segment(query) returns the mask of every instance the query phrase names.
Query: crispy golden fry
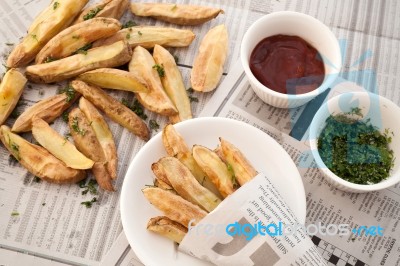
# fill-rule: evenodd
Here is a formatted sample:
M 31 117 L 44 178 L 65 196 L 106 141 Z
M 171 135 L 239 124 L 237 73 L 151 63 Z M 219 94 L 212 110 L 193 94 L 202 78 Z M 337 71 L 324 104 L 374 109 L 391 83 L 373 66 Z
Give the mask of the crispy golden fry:
M 241 186 L 247 182 L 253 179 L 258 173 L 247 159 L 239 149 L 232 144 L 220 137 L 220 145 L 223 156 L 225 160 L 232 168 L 234 172 L 236 179 Z
M 158 187 L 165 190 L 169 190 L 170 192 L 174 192 L 176 195 L 176 193 L 172 187 L 164 182 L 163 180 L 159 179 L 156 177 L 154 181 L 154 186 Z
M 42 47 L 52 38 L 71 23 L 75 17 L 86 4 L 89 0 L 83 0 L 79 1 L 73 0 L 66 0 L 61 2 L 56 0 L 53 0 L 47 8 L 43 12 L 38 15 L 28 30 L 27 36 L 15 47 L 8 58 L 7 63 L 7 67 L 20 67 L 25 66 L 33 60 Z
M 184 199 L 180 196 L 163 189 L 154 187 L 147 187 L 141 190 L 148 201 L 161 211 L 170 219 L 179 223 L 186 227 L 188 227 L 190 220 L 194 226 L 196 224 L 208 214 L 199 207 Z
M 84 9 L 78 17 L 74 22 L 73 24 L 79 23 L 86 20 L 89 20 L 95 17 L 105 17 L 117 19 L 120 19 L 124 13 L 127 9 L 129 4 L 129 0 L 103 0 L 103 1 L 99 3 Z
M 187 228 L 180 224 L 164 216 L 159 216 L 150 219 L 147 225 L 147 229 L 170 239 L 178 243 L 180 243 L 187 232 Z
M 174 104 L 178 111 L 179 114 L 170 116 L 169 118 L 172 123 L 176 123 L 182 121 L 192 118 L 192 114 L 190 101 L 188 96 L 186 90 L 181 73 L 177 66 L 174 58 L 169 52 L 169 51 L 159 45 L 155 45 L 153 52 L 153 57 L 157 65 L 163 66 L 164 70 L 164 75 L 161 79 L 164 88 L 167 94 Z
M 177 114 L 177 110 L 176 108 L 164 90 L 161 83 L 160 76 L 161 70 L 155 68 L 162 68 L 162 66 L 158 66 L 155 62 L 149 51 L 138 45 L 133 52 L 132 59 L 129 64 L 129 70 L 134 76 L 138 78 L 142 78 L 149 88 L 151 92 L 145 93 L 136 93 L 137 98 L 141 104 L 149 110 L 163 115 L 169 116 Z
M 26 132 L 31 130 L 32 126 L 32 118 L 35 116 L 41 118 L 48 123 L 52 122 L 62 114 L 65 110 L 71 106 L 80 95 L 77 92 L 73 95 L 68 95 L 65 93 L 55 95 L 48 98 L 42 100 L 30 107 L 21 114 L 17 119 L 12 127 L 12 132 Z
M 40 145 L 46 149 L 53 155 L 58 159 L 62 161 L 67 166 L 76 169 L 89 169 L 93 167 L 94 162 L 85 156 L 77 150 L 75 146 L 53 129 L 46 122 L 40 118 L 34 117 L 32 121 L 32 132 L 33 136 Z
M 50 40 L 39 52 L 36 57 L 35 63 L 40 64 L 56 60 L 70 56 L 79 49 L 99 39 L 111 36 L 120 30 L 121 26 L 118 20 L 110 18 L 95 18 L 72 26 L 62 31 Z
M 169 156 L 174 156 L 179 153 L 190 153 L 190 150 L 182 136 L 176 131 L 173 125 L 169 124 L 163 128 L 162 135 L 162 139 L 164 147 L 166 151 Z
M 200 184 L 209 190 L 220 198 L 222 198 L 221 194 L 220 193 L 216 187 L 211 181 L 209 177 L 206 174 L 200 167 L 194 159 L 191 153 L 191 152 L 180 152 L 175 155 L 175 157 L 189 169 L 192 174 Z
M 87 100 L 83 97 L 81 97 L 79 103 L 79 107 L 84 114 L 90 122 L 92 127 L 101 146 L 105 156 L 106 166 L 109 173 L 112 179 L 116 179 L 117 175 L 117 164 L 118 166 L 117 152 L 113 136 L 109 128 L 107 123 L 103 117 L 97 109 Z
M 228 49 L 228 35 L 226 27 L 222 24 L 211 29 L 204 37 L 200 45 L 199 50 L 194 62 L 191 74 L 191 83 L 194 90 L 202 92 L 208 92 L 214 90 L 218 84 L 222 76 L 224 63 L 227 57 Z
M 152 17 L 156 19 L 180 25 L 198 25 L 206 22 L 216 17 L 221 13 L 224 13 L 222 9 L 214 8 L 203 6 L 187 5 L 164 3 L 131 3 L 131 9 L 132 13 L 137 16 Z
M 92 84 L 98 86 L 102 88 L 122 90 L 134 92 L 149 92 L 149 89 L 146 84 L 141 83 L 132 73 L 125 71 L 117 69 L 109 68 L 102 68 L 83 73 L 77 78 L 87 83 Z
M 208 212 L 210 212 L 216 208 L 220 203 L 221 199 L 200 184 L 192 174 L 188 168 L 184 165 L 177 159 L 173 157 L 165 157 L 160 159 L 157 163 L 162 172 L 164 173 L 174 189 L 177 193 L 185 199 L 199 206 Z
M 18 70 L 14 69 L 9 69 L 6 73 L 0 85 L 0 125 L 4 123 L 17 104 L 25 86 L 27 79 Z
M 149 140 L 149 130 L 143 120 L 138 117 L 134 112 L 99 88 L 98 87 L 89 85 L 82 81 L 78 80 L 75 80 L 70 83 L 74 89 L 79 92 L 88 100 L 98 108 L 101 110 L 114 121 L 127 129 L 134 134 L 145 140 Z
M 203 146 L 198 145 L 194 145 L 192 150 L 193 156 L 197 163 L 207 175 L 214 184 L 218 189 L 222 196 L 225 198 L 231 194 L 235 191 L 234 186 L 234 177 L 225 164 L 214 152 L 207 148 Z
M 9 127 L 3 125 L 0 129 L 0 138 L 7 150 L 32 174 L 44 180 L 55 183 L 74 183 L 84 179 L 86 175 L 85 171 L 69 168 L 62 162 L 49 153 L 45 148 L 32 144 L 16 134 L 11 132 Z
M 131 58 L 131 49 L 125 42 L 121 41 L 110 45 L 91 49 L 82 53 L 77 54 L 52 62 L 41 64 L 28 66 L 26 69 L 26 75 L 30 81 L 41 83 L 51 83 L 61 81 L 78 75 L 91 70 L 104 67 L 114 67 L 122 65 L 128 62 Z
M 78 108 L 74 108 L 69 114 L 68 118 L 68 123 L 70 130 L 70 132 L 74 140 L 74 142 L 78 150 L 96 163 L 93 166 L 92 171 L 100 187 L 106 190 L 110 191 L 114 191 L 112 184 L 112 179 L 107 169 L 105 156 L 102 148 L 97 137 L 88 120 L 82 111 Z
M 164 47 L 185 47 L 190 45 L 195 38 L 195 34 L 190 30 L 171 28 L 167 27 L 149 26 L 136 26 L 120 30 L 113 36 L 96 41 L 93 45 L 95 47 L 112 44 L 113 43 L 122 40 L 126 40 L 130 45 L 133 49 L 137 46 L 141 46 L 148 49 L 153 48 L 156 44 L 161 45 Z
M 170 186 L 168 187 L 172 188 L 172 184 L 171 183 L 168 179 L 166 174 L 163 170 L 161 166 L 161 164 L 157 163 L 153 163 L 151 166 L 151 168 L 155 176 L 156 176 L 156 180 L 157 180 L 161 181 L 163 186 L 165 187 Z

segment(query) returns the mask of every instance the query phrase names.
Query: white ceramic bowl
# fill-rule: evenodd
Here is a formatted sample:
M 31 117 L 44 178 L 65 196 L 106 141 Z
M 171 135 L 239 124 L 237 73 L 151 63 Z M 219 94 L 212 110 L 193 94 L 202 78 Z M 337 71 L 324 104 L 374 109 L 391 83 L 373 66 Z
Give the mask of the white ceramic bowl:
M 241 46 L 241 61 L 251 86 L 257 95 L 266 103 L 279 108 L 292 108 L 300 106 L 308 102 L 327 89 L 337 77 L 342 65 L 341 53 L 338 41 L 330 29 L 321 22 L 311 16 L 297 12 L 285 11 L 280 11 L 266 15 L 259 19 L 250 26 L 243 38 Z M 290 95 L 277 92 L 268 88 L 258 81 L 251 71 L 249 65 L 249 61 L 252 51 L 259 42 L 265 38 L 280 34 L 297 36 L 302 38 L 317 50 L 323 58 L 325 70 L 325 77 L 323 82 L 320 87 L 308 93 L 296 95 Z
M 329 182 L 338 188 L 345 191 L 359 193 L 379 190 L 387 188 L 394 185 L 400 181 L 400 125 L 397 121 L 400 116 L 400 107 L 384 97 L 375 94 L 364 92 L 354 92 L 352 93 L 345 93 L 332 98 L 322 105 L 314 117 L 310 127 L 310 142 L 312 153 L 317 164 L 321 171 Z M 394 165 L 388 178 L 379 183 L 368 185 L 362 185 L 349 182 L 341 178 L 328 169 L 320 157 L 317 147 L 317 140 L 321 132 L 324 128 L 326 124 L 326 120 L 330 115 L 348 112 L 354 107 L 359 107 L 364 119 L 369 118 L 372 125 L 376 126 L 382 133 L 386 128 L 394 134 L 392 141 L 388 146 L 393 150 L 395 159 Z

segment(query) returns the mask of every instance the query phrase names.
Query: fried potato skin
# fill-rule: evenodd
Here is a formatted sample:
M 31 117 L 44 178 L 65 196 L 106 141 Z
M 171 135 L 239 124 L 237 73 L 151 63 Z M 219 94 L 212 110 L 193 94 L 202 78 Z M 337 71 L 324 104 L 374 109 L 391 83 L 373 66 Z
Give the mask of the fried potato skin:
M 176 131 L 173 125 L 169 124 L 163 128 L 162 135 L 162 139 L 163 145 L 166 151 L 169 156 L 174 156 L 178 154 L 179 153 L 190 153 L 190 150 L 182 136 Z
M 70 183 L 75 183 L 83 180 L 86 176 L 86 172 L 82 170 L 72 169 L 56 158 L 45 149 L 42 147 L 31 143 L 16 134 L 12 133 L 9 127 L 2 125 L 0 128 L 0 138 L 7 150 L 32 174 L 46 181 L 59 184 Z
M 176 222 L 172 220 L 165 216 L 159 216 L 151 218 L 148 222 L 147 227 L 148 230 L 156 233 L 166 237 L 172 240 L 177 243 L 180 243 L 186 234 L 188 230 L 188 229 L 179 223 Z
M 128 8 L 129 4 L 129 0 L 104 0 L 101 2 L 84 9 L 80 14 L 73 24 L 79 23 L 86 20 L 85 19 L 91 11 L 92 12 L 97 9 L 101 9 L 95 14 L 94 18 L 101 17 L 107 17 L 109 18 L 120 19 L 124 13 Z M 89 20 L 93 18 L 88 19 Z
M 14 109 L 18 102 L 26 84 L 27 80 L 22 73 L 15 69 L 9 69 L 6 73 L 0 84 L 0 125 L 4 123 Z

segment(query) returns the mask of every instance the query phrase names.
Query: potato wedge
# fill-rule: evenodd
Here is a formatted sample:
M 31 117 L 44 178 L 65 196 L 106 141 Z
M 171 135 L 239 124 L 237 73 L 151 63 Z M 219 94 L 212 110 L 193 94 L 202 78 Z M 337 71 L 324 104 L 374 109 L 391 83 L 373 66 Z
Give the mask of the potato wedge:
M 184 199 L 180 196 L 163 189 L 154 187 L 147 187 L 141 190 L 149 202 L 161 211 L 170 219 L 179 223 L 186 227 L 188 227 L 190 220 L 194 226 L 196 224 L 208 214 L 199 207 Z
M 161 164 L 157 163 L 152 163 L 151 167 L 152 171 L 156 177 L 156 180 L 158 180 L 162 182 L 162 183 L 165 187 L 168 186 L 173 189 L 172 186 L 171 182 L 169 181 L 165 172 L 162 168 Z
M 89 169 L 93 167 L 94 162 L 88 158 L 78 151 L 74 145 L 52 128 L 45 121 L 38 117 L 34 117 L 32 121 L 32 132 L 33 136 L 40 145 L 46 149 L 53 155 L 58 159 L 65 163 L 69 167 L 76 169 Z
M 176 222 L 164 216 L 160 216 L 152 218 L 148 221 L 147 228 L 148 230 L 154 232 L 170 239 L 176 242 L 176 243 L 180 243 L 186 234 L 188 230 L 188 229 L 179 223 Z
M 207 175 L 200 167 L 194 159 L 191 153 L 192 152 L 182 153 L 184 152 L 180 152 L 175 155 L 175 156 L 178 160 L 188 168 L 192 174 L 201 185 L 209 190 L 213 193 L 220 198 L 223 198 L 220 193 L 216 186 L 212 183 L 210 179 Z
M 7 67 L 20 67 L 25 66 L 32 61 L 43 46 L 52 38 L 71 23 L 75 17 L 86 4 L 89 0 L 83 0 L 79 1 L 73 0 L 66 0 L 61 2 L 56 0 L 53 0 L 47 8 L 43 12 L 38 15 L 28 30 L 27 36 L 14 48 L 7 60 Z
M 198 25 L 206 22 L 216 17 L 221 13 L 224 13 L 222 9 L 203 6 L 188 5 L 167 3 L 131 3 L 131 10 L 134 15 L 138 16 L 151 17 L 160 20 L 180 25 Z
M 30 81 L 38 83 L 51 83 L 61 81 L 78 75 L 91 70 L 104 67 L 115 67 L 127 63 L 131 58 L 131 49 L 125 42 L 121 41 L 110 45 L 91 49 L 83 53 L 77 54 L 52 62 L 41 64 L 28 66 L 26 69 L 26 75 Z
M 135 92 L 149 92 L 149 89 L 146 84 L 141 83 L 132 73 L 125 71 L 117 69 L 109 68 L 102 68 L 94 70 L 79 75 L 78 79 L 90 84 L 98 86 L 102 88 L 121 90 Z
M 35 116 L 41 118 L 48 123 L 53 121 L 60 116 L 67 109 L 71 106 L 80 95 L 79 93 L 73 93 L 75 95 L 64 93 L 49 97 L 38 102 L 27 109 L 19 116 L 12 127 L 12 132 L 26 132 L 31 130 L 32 126 L 32 118 Z
M 199 145 L 194 145 L 192 150 L 193 156 L 197 163 L 201 168 L 207 175 L 213 183 L 218 189 L 222 196 L 225 198 L 231 194 L 235 191 L 234 186 L 234 177 L 225 164 L 214 152 L 207 148 L 203 146 Z
M 188 168 L 184 165 L 177 159 L 173 157 L 163 157 L 156 163 L 160 165 L 161 172 L 162 170 L 174 189 L 181 196 L 185 199 L 199 206 L 208 212 L 210 212 L 216 208 L 221 202 L 221 199 L 219 198 L 213 193 L 201 185 L 192 174 Z
M 82 170 L 72 169 L 56 158 L 45 149 L 37 145 L 31 143 L 16 134 L 12 133 L 7 125 L 2 125 L 0 128 L 0 138 L 7 150 L 32 174 L 44 180 L 51 182 L 60 184 L 67 183 L 75 183 L 82 180 L 86 177 L 86 172 Z
M 154 186 L 158 187 L 165 190 L 169 190 L 170 192 L 174 192 L 174 190 L 171 186 L 167 184 L 163 181 L 160 179 L 159 179 L 156 177 L 154 181 Z
M 92 171 L 100 187 L 108 191 L 114 191 L 112 184 L 112 179 L 107 169 L 106 165 L 106 161 L 104 153 L 97 137 L 88 120 L 82 111 L 78 108 L 74 108 L 69 114 L 68 118 L 68 123 L 70 130 L 72 136 L 77 149 L 90 159 L 95 162 L 93 166 Z
M 14 109 L 18 102 L 25 86 L 27 79 L 18 70 L 14 69 L 9 69 L 6 73 L 0 85 L 0 125 L 3 124 Z
M 70 56 L 79 49 L 99 39 L 111 36 L 120 30 L 121 26 L 118 20 L 111 18 L 95 18 L 72 26 L 62 31 L 50 40 L 40 51 L 36 57 L 35 63 L 40 64 L 56 60 Z
M 228 33 L 226 27 L 222 24 L 209 30 L 202 40 L 196 57 L 193 66 L 191 73 L 191 83 L 194 90 L 201 92 L 208 92 L 214 90 L 218 84 L 223 74 L 223 68 L 227 55 L 229 46 L 228 41 Z
M 172 123 L 177 123 L 192 118 L 192 114 L 190 101 L 188 96 L 186 90 L 181 73 L 176 64 L 174 57 L 170 54 L 168 50 L 159 45 L 155 45 L 153 52 L 153 56 L 155 63 L 159 65 L 164 67 L 164 75 L 161 79 L 162 84 L 167 94 L 175 106 L 179 114 L 170 116 L 169 118 Z
M 134 112 L 99 88 L 98 87 L 89 85 L 82 81 L 78 80 L 73 80 L 71 84 L 75 90 L 81 93 L 84 97 L 101 110 L 114 121 L 122 126 L 126 128 L 131 132 L 144 140 L 149 140 L 149 130 L 147 126 Z
M 190 150 L 182 136 L 176 131 L 173 125 L 169 124 L 163 128 L 162 135 L 162 139 L 164 147 L 166 151 L 169 156 L 174 156 L 179 153 L 190 153 Z
M 83 21 L 88 20 L 99 17 L 105 17 L 117 19 L 119 20 L 127 9 L 129 5 L 129 0 L 104 0 L 99 3 L 84 9 L 78 17 L 73 24 L 79 23 Z
M 195 35 L 192 31 L 184 29 L 179 29 L 166 27 L 150 26 L 136 26 L 120 30 L 114 35 L 110 37 L 99 40 L 93 43 L 93 47 L 108 45 L 121 40 L 126 40 L 133 49 L 137 46 L 141 46 L 147 49 L 153 48 L 156 44 L 161 45 L 164 47 L 186 47 L 190 45 L 194 39 Z
M 117 164 L 118 166 L 117 152 L 113 136 L 109 127 L 107 123 L 103 117 L 97 109 L 87 100 L 83 97 L 81 97 L 79 103 L 79 107 L 86 117 L 90 122 L 93 129 L 105 155 L 106 167 L 112 179 L 116 179 L 117 175 Z
M 133 52 L 132 59 L 129 64 L 129 70 L 134 76 L 138 78 L 142 78 L 145 83 L 149 88 L 151 92 L 145 93 L 136 93 L 137 98 L 141 104 L 149 110 L 157 113 L 162 115 L 169 116 L 177 114 L 177 110 L 176 108 L 164 90 L 161 82 L 159 74 L 155 68 L 157 66 L 154 60 L 149 51 L 138 45 Z
M 225 160 L 232 168 L 234 172 L 236 179 L 241 186 L 247 182 L 253 179 L 258 173 L 247 159 L 239 149 L 229 142 L 222 138 L 220 138 L 220 145 L 223 156 Z

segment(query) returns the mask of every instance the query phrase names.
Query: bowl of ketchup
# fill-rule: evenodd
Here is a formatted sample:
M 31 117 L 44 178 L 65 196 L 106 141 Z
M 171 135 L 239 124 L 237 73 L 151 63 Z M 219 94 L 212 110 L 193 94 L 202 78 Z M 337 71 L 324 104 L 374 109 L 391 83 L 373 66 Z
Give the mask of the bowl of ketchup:
M 337 77 L 342 65 L 340 46 L 335 36 L 326 25 L 313 17 L 302 13 L 287 11 L 281 11 L 268 14 L 262 17 L 252 24 L 244 35 L 241 46 L 241 61 L 247 77 L 251 86 L 257 95 L 265 102 L 270 105 L 281 108 L 294 108 L 305 104 L 330 87 Z

